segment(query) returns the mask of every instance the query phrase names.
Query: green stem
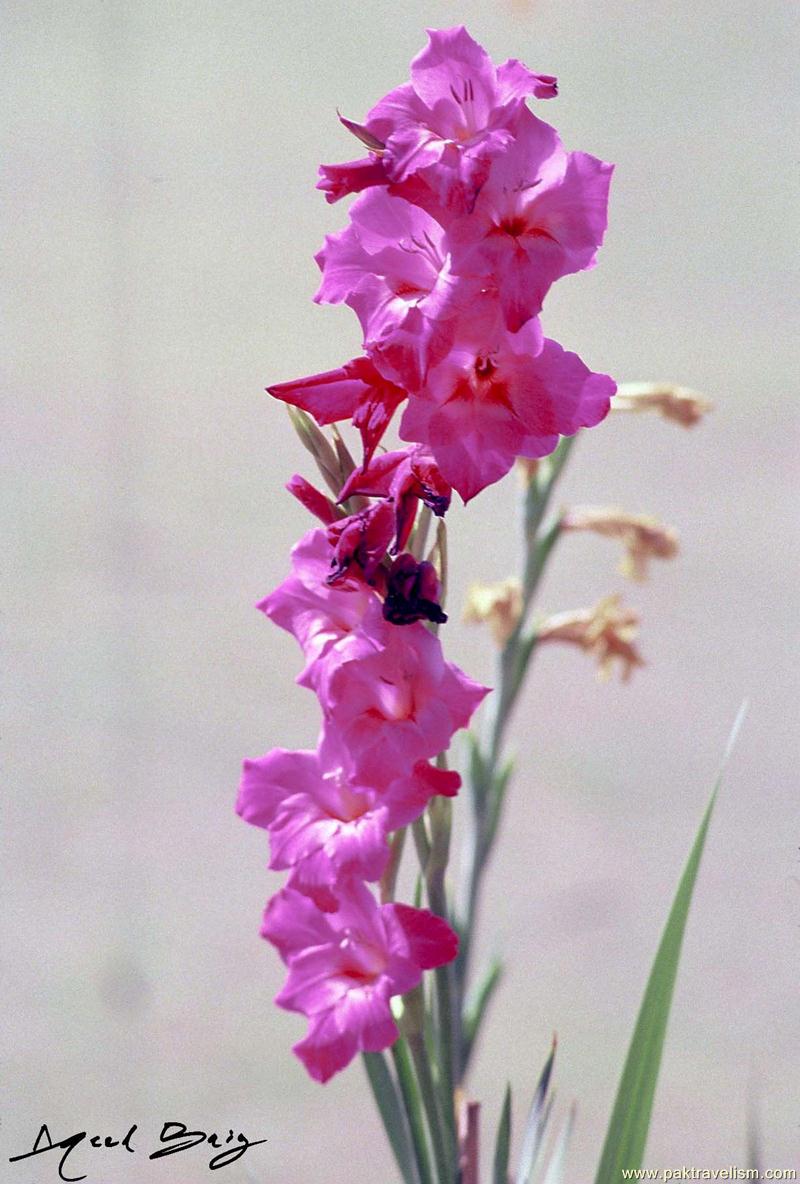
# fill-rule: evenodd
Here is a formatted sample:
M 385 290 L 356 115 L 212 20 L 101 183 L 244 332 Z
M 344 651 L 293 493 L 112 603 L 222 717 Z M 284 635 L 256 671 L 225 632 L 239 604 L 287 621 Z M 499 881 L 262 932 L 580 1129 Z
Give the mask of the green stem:
M 449 1137 L 441 1099 L 437 1091 L 431 1069 L 430 1061 L 421 1031 L 408 1034 L 407 1039 L 416 1071 L 427 1119 L 439 1181 L 439 1184 L 455 1184 L 455 1144 Z
M 553 492 L 572 449 L 576 436 L 562 440 L 555 452 L 543 461 L 525 492 L 522 508 L 524 554 L 522 576 L 522 606 L 519 620 L 498 657 L 495 687 L 486 718 L 484 744 L 476 749 L 470 779 L 471 824 L 466 841 L 462 879 L 462 908 L 459 928 L 460 947 L 455 969 L 455 987 L 462 1034 L 471 953 L 482 882 L 496 834 L 500 800 L 493 800 L 504 791 L 506 778 L 500 775 L 503 739 L 516 702 L 525 680 L 536 645 L 536 635 L 527 631 L 526 622 L 538 586 L 561 530 L 559 518 L 542 534 L 541 527 L 551 501 Z M 458 1043 L 459 1053 L 458 1080 L 463 1080 L 471 1044 L 462 1038 Z
M 455 1010 L 453 1004 L 455 989 L 452 965 L 437 967 L 434 976 L 436 999 L 435 1051 L 438 1065 L 437 1081 L 434 1086 L 427 1057 L 425 1063 L 438 1105 L 438 1111 L 443 1137 L 447 1142 L 449 1157 L 455 1162 L 457 1154 L 457 1142 L 453 1088 L 456 1064 L 456 1050 L 460 1037 L 455 1028 Z M 440 917 L 448 921 L 451 913 L 447 898 L 445 874 L 449 856 L 452 809 L 452 802 L 443 796 L 431 799 L 426 815 L 413 824 L 413 831 L 430 907 Z M 443 753 L 437 761 L 439 767 L 446 768 L 446 759 Z M 424 818 L 430 823 L 426 830 Z
M 433 1180 L 423 1118 L 419 1091 L 408 1052 L 406 1041 L 401 1036 L 392 1046 L 392 1054 L 409 1125 L 420 1184 L 433 1184 Z
M 404 827 L 394 833 L 389 843 L 390 853 L 388 862 L 380 881 L 380 895 L 382 904 L 393 901 L 397 877 L 406 839 L 407 827 Z

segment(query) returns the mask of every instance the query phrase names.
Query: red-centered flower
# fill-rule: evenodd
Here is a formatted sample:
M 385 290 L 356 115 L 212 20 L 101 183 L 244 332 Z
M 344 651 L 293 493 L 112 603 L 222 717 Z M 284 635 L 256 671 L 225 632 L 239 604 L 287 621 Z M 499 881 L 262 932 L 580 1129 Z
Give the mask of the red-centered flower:
M 608 411 L 616 383 L 606 375 L 592 373 L 576 354 L 564 351 L 558 343 L 543 337 L 538 319 L 529 319 L 517 333 L 509 333 L 503 326 L 494 300 L 489 297 L 476 306 L 472 319 L 460 321 L 460 336 L 447 358 L 430 372 L 426 386 L 411 396 L 399 428 L 402 438 L 423 443 L 431 452 L 445 480 L 459 492 L 465 502 L 506 473 L 517 456 L 540 457 L 554 451 L 560 437 L 600 422 Z
M 354 879 L 336 888 L 337 910 L 323 913 L 308 896 L 287 887 L 270 900 L 264 915 L 261 934 L 275 946 L 289 969 L 287 981 L 275 1000 L 280 1006 L 306 1015 L 311 1020 L 307 1036 L 293 1048 L 313 1079 L 324 1082 L 346 1066 L 359 1051 L 380 1051 L 397 1040 L 398 1031 L 390 1009 L 390 997 L 407 992 L 419 983 L 423 972 L 454 960 L 459 941 L 446 922 L 428 911 L 399 904 L 379 905 L 364 884 Z
M 477 273 L 489 275 L 501 301 L 508 328 L 515 332 L 528 318 L 539 313 L 546 293 L 556 278 L 592 267 L 607 225 L 608 192 L 613 167 L 583 152 L 566 152 L 555 130 L 526 110 L 521 114 L 514 139 L 494 161 L 471 214 L 455 222 L 450 229 L 453 272 L 470 277 Z

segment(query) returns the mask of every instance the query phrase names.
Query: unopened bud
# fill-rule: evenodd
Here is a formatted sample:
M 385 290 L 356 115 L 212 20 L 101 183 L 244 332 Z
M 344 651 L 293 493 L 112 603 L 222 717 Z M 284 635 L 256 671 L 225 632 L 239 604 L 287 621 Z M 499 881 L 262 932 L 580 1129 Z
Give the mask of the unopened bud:
M 385 151 L 387 145 L 373 134 L 364 126 L 343 116 L 337 111 L 338 118 L 344 127 L 349 131 L 367 147 L 371 151 L 379 154 Z
M 342 480 L 339 460 L 331 444 L 311 417 L 305 411 L 288 404 L 287 410 L 292 425 L 302 444 L 313 457 L 321 474 L 331 490 L 337 498 L 342 485 Z

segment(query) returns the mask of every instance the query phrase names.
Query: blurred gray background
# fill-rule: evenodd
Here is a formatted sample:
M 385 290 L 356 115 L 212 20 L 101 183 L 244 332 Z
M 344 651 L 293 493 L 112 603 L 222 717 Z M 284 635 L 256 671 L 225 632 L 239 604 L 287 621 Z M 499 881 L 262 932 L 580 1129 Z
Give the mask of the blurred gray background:
M 284 972 L 257 932 L 261 907 L 281 879 L 265 871 L 266 840 L 232 813 L 240 759 L 275 746 L 313 746 L 319 717 L 313 697 L 293 685 L 300 652 L 251 607 L 286 573 L 288 548 L 308 523 L 281 486 L 293 471 L 312 471 L 264 385 L 337 365 L 358 351 L 357 319 L 347 310 L 313 307 L 315 249 L 346 217 L 314 191 L 316 164 L 356 155 L 334 109 L 358 118 L 406 74 L 426 27 L 464 23 L 499 62 L 512 55 L 560 78 L 561 97 L 541 109 L 568 145 L 616 162 L 609 233 L 596 270 L 560 281 L 545 305 L 545 330 L 617 379 L 673 379 L 710 394 L 717 411 L 692 433 L 650 418 L 613 417 L 582 440 L 563 490 L 564 502 L 606 502 L 658 515 L 681 530 L 682 556 L 625 597 L 643 611 L 642 649 L 649 665 L 628 684 L 599 685 L 588 658 L 555 648 L 541 656 L 512 733 L 521 763 L 483 913 L 483 954 L 504 951 L 511 965 L 478 1058 L 471 1091 L 484 1101 L 484 1150 L 487 1154 L 507 1078 L 515 1085 L 517 1131 L 553 1031 L 559 1033 L 558 1107 L 579 1103 L 568 1184 L 590 1181 L 637 1007 L 668 905 L 740 700 L 753 702 L 715 819 L 688 932 L 648 1152 L 649 1166 L 743 1164 L 748 1094 L 758 1098 L 767 1167 L 800 1164 L 799 1014 L 800 872 L 797 772 L 797 417 L 791 352 L 796 216 L 788 170 L 797 56 L 796 6 L 784 3 L 472 2 L 261 2 L 5 3 L 9 360 L 3 441 L 8 485 L 2 619 L 8 670 L 3 717 L 7 878 L 2 938 L 5 1093 L 0 1125 L 0 1177 L 40 1178 L 6 1163 L 47 1121 L 55 1138 L 80 1129 L 157 1131 L 165 1119 L 270 1139 L 224 1173 L 232 1181 L 389 1183 L 395 1177 L 358 1063 L 322 1089 L 289 1053 L 305 1022 L 271 1005 Z M 445 632 L 448 655 L 476 677 L 492 678 L 489 637 L 456 621 L 467 582 L 509 575 L 517 563 L 513 476 L 452 517 L 452 623 Z M 615 545 L 576 537 L 565 540 L 542 594 L 545 608 L 575 608 L 621 587 Z M 102 1183 L 207 1180 L 206 1160 L 195 1152 L 154 1163 L 110 1153 L 91 1162 Z

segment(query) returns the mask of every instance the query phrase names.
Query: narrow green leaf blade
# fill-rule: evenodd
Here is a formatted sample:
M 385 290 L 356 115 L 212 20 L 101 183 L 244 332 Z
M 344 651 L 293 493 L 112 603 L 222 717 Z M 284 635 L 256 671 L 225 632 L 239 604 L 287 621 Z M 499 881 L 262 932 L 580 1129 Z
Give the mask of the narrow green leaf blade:
M 511 1127 L 511 1089 L 510 1084 L 507 1086 L 497 1132 L 494 1158 L 493 1177 L 493 1184 L 508 1184 L 509 1176 L 508 1168 L 510 1153 Z
M 463 1065 L 465 1071 L 468 1064 L 489 1005 L 501 980 L 503 969 L 502 960 L 495 958 L 477 989 L 466 1004 L 463 1026 Z
M 722 766 L 678 887 L 649 978 L 624 1067 L 596 1178 L 595 1184 L 619 1184 L 623 1169 L 639 1169 L 642 1164 L 684 933 L 694 887 L 712 813 L 724 770 L 746 710 L 743 704 L 731 733 Z
M 373 1094 L 398 1166 L 405 1184 L 418 1184 L 419 1178 L 416 1169 L 409 1130 L 397 1086 L 391 1075 L 383 1053 L 363 1052 L 362 1057 Z

